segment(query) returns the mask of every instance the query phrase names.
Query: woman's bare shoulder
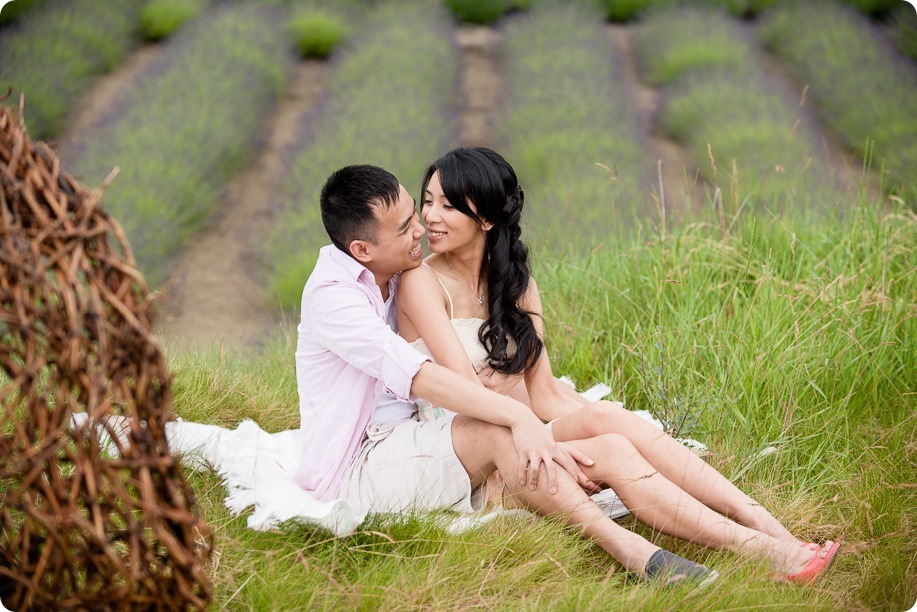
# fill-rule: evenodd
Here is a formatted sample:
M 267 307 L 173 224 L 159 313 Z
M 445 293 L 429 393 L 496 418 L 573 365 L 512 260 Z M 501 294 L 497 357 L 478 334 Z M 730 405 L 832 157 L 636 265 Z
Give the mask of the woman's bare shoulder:
M 449 316 L 448 303 L 446 295 L 433 269 L 425 262 L 418 267 L 402 272 L 398 296 L 398 304 L 399 322 L 401 335 L 410 341 L 420 336 L 417 330 L 418 325 L 429 319 L 429 317 L 438 311 L 437 305 L 442 308 L 442 312 Z
M 419 267 L 402 272 L 402 283 L 407 279 L 408 284 L 417 287 L 425 289 L 432 287 L 441 287 L 444 279 L 450 279 L 450 276 L 446 273 L 442 258 L 435 254 L 433 254 L 424 259 Z
M 406 289 L 410 290 L 427 287 L 432 283 L 437 283 L 434 271 L 425 260 L 420 266 L 402 272 L 400 283 L 402 290 Z
M 533 276 L 529 276 L 529 281 L 525 291 L 522 297 L 522 302 L 525 304 L 529 304 L 536 301 L 540 301 L 540 293 L 535 279 Z

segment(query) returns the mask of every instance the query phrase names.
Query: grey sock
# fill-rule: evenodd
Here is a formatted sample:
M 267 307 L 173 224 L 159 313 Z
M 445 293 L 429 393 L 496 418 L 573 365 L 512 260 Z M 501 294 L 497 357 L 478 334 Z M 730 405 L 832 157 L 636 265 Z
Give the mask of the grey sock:
M 711 582 L 719 575 L 716 571 L 681 557 L 663 549 L 659 549 L 648 560 L 645 570 L 648 579 L 660 578 L 668 584 L 674 584 L 686 581 L 699 581 L 704 584 Z

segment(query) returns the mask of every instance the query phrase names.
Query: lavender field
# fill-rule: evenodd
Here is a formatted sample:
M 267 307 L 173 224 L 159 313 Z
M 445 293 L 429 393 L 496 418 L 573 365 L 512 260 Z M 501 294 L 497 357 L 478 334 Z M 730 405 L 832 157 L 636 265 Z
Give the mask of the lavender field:
M 579 244 L 587 251 L 622 224 L 660 215 L 659 191 L 692 191 L 695 210 L 677 211 L 690 216 L 738 188 L 746 205 L 826 211 L 845 208 L 845 195 L 861 191 L 913 206 L 917 103 L 915 65 L 902 51 L 906 20 L 887 10 L 883 20 L 867 16 L 884 8 L 863 4 L 861 13 L 845 3 L 807 3 L 806 13 L 774 1 L 747 6 L 756 19 L 742 22 L 720 2 L 693 1 L 684 9 L 646 1 L 625 28 L 633 43 L 629 58 L 613 45 L 597 3 L 586 1 L 559 3 L 541 0 L 509 13 L 493 26 L 501 41 L 494 51 L 499 104 L 489 110 L 495 128 L 487 144 L 507 153 L 532 195 L 531 242 L 557 251 Z M 288 82 L 296 48 L 285 22 L 292 14 L 321 11 L 350 25 L 350 35 L 330 59 L 332 77 L 320 100 L 291 135 L 297 142 L 283 161 L 291 171 L 274 192 L 263 194 L 277 231 L 267 230 L 263 269 L 265 293 L 276 294 L 283 307 L 295 306 L 298 281 L 324 236 L 310 208 L 322 178 L 339 165 L 357 158 L 391 166 L 411 190 L 424 163 L 460 141 L 456 125 L 475 84 L 460 75 L 462 50 L 454 40 L 459 25 L 439 2 L 426 0 L 367 11 L 360 1 L 251 0 L 229 10 L 224 2 L 194 2 L 196 16 L 158 44 L 163 58 L 119 89 L 116 104 L 98 119 L 96 132 L 61 144 L 66 165 L 96 186 L 116 164 L 123 173 L 110 189 L 108 205 L 127 228 L 144 270 L 157 285 L 166 282 L 177 252 L 222 213 L 220 188 L 257 157 L 266 119 Z M 142 2 L 91 2 L 94 12 L 60 0 L 46 0 L 16 14 L 0 31 L 0 79 L 26 98 L 25 118 L 35 137 L 55 141 L 102 73 L 114 70 L 141 41 L 138 31 Z M 681 185 L 659 185 L 656 138 L 674 152 L 663 162 L 681 175 Z M 638 77 L 657 97 L 650 107 L 636 95 L 623 67 L 628 60 L 638 65 Z M 799 27 L 820 18 L 820 28 Z M 422 38 L 439 41 L 435 50 Z

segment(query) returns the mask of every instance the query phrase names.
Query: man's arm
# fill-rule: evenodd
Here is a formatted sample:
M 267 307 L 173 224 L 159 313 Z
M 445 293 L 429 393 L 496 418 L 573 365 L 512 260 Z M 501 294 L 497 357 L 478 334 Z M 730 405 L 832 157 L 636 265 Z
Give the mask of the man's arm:
M 511 428 L 520 461 L 520 484 L 528 483 L 533 489 L 537 484 L 540 465 L 544 463 L 552 491 L 556 489 L 556 461 L 580 483 L 588 480 L 576 462 L 591 465 L 592 461 L 571 447 L 555 442 L 549 430 L 525 405 L 511 398 L 491 392 L 479 383 L 468 380 L 448 369 L 434 364 L 394 332 L 376 312 L 358 288 L 335 284 L 315 289 L 304 308 L 308 308 L 313 336 L 322 346 L 336 354 L 351 365 L 380 380 L 389 395 L 404 400 L 422 397 L 464 415 Z
M 430 359 L 418 352 L 388 326 L 359 288 L 343 284 L 331 284 L 315 289 L 304 304 L 304 309 L 308 309 L 311 333 L 319 345 L 337 355 L 348 364 L 381 381 L 387 394 L 404 401 L 413 401 L 410 391 L 413 378 L 422 363 Z
M 537 486 L 541 464 L 545 465 L 550 493 L 557 492 L 556 462 L 580 484 L 585 484 L 590 481 L 578 464 L 592 465 L 593 461 L 572 447 L 555 441 L 550 431 L 527 406 L 508 396 L 497 394 L 476 383 L 470 381 L 455 372 L 431 362 L 425 362 L 413 378 L 411 393 L 463 415 L 510 428 L 519 457 L 519 481 L 522 486 L 528 485 L 533 491 Z

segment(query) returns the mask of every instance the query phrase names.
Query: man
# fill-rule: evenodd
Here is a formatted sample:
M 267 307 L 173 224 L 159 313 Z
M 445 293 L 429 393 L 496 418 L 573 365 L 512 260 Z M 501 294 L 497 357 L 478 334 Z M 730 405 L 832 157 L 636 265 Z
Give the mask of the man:
M 495 469 L 501 473 L 509 495 L 537 513 L 562 517 L 631 570 L 647 577 L 714 579 L 717 573 L 667 552 L 607 518 L 582 490 L 591 483 L 582 467 L 594 464 L 577 446 L 556 443 L 549 430 L 528 407 L 507 396 L 496 394 L 429 360 L 396 334 L 396 302 L 400 271 L 421 265 L 423 230 L 413 200 L 392 174 L 374 166 L 348 166 L 333 173 L 321 190 L 321 217 L 333 244 L 324 248 L 304 289 L 296 359 L 304 448 L 296 481 L 320 500 L 344 499 L 363 512 L 423 511 L 444 508 L 472 510 L 472 494 Z M 415 419 L 417 395 L 459 414 L 421 423 Z

